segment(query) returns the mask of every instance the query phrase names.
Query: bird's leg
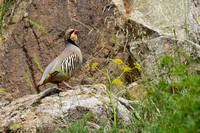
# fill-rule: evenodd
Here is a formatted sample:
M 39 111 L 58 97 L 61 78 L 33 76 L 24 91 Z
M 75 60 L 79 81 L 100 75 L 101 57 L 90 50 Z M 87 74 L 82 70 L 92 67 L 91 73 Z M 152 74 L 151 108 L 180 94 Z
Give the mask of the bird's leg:
M 61 88 L 58 82 L 57 84 L 58 90 L 62 91 L 62 92 L 66 90 L 61 89 Z
M 57 82 L 57 87 L 60 88 L 59 82 L 58 84 Z
M 77 89 L 78 87 L 79 86 L 73 87 L 69 85 L 69 84 L 63 81 L 61 82 L 67 87 L 71 89 Z

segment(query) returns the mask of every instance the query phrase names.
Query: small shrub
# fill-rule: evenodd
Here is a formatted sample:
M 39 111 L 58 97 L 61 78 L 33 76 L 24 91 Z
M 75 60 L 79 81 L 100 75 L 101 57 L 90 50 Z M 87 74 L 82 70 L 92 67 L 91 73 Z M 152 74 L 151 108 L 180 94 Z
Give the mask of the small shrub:
M 108 96 L 110 100 L 110 106 L 112 107 L 113 115 L 114 118 L 112 124 L 113 122 L 113 128 L 117 128 L 118 124 L 117 120 L 116 103 L 119 96 L 125 92 L 125 89 L 121 89 L 126 87 L 124 83 L 123 83 L 121 79 L 124 73 L 127 72 L 131 71 L 133 69 L 140 69 L 140 65 L 138 63 L 135 68 L 131 68 L 124 63 L 121 59 L 113 59 L 115 60 L 111 60 L 116 64 L 116 66 L 114 70 L 114 74 L 111 74 L 108 68 L 106 71 L 106 72 L 101 71 L 97 66 L 99 64 L 96 62 L 92 64 L 92 68 L 94 68 L 98 70 L 100 72 L 105 76 L 105 80 L 109 81 L 108 82 L 107 88 L 109 89 L 104 91 Z M 116 72 L 120 71 L 121 70 L 122 70 L 121 74 L 117 75 L 116 76 Z M 115 88 L 114 89 L 114 90 L 111 89 Z

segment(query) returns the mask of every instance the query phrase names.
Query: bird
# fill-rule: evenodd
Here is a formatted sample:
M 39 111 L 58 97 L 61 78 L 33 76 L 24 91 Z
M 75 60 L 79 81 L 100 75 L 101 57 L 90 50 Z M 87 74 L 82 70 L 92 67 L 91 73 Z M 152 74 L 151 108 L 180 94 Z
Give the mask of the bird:
M 81 67 L 82 63 L 82 53 L 77 43 L 78 38 L 77 35 L 79 32 L 79 30 L 69 29 L 68 29 L 65 34 L 64 40 L 65 44 L 65 48 L 60 55 L 53 60 L 46 68 L 39 83 L 36 88 L 39 88 L 40 86 L 50 82 L 51 83 L 57 84 L 59 90 L 64 91 L 69 88 L 72 89 L 76 89 L 76 87 L 73 87 L 69 85 L 69 84 L 65 82 L 70 79 Z M 67 88 L 64 89 L 64 90 L 60 88 L 60 83 L 63 83 Z

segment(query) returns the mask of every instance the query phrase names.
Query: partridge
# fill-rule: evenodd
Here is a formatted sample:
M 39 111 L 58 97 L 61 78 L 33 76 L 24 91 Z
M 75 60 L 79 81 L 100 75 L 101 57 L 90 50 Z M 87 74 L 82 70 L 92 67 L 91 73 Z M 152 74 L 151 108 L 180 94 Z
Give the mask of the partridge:
M 40 86 L 50 82 L 50 83 L 54 83 L 57 84 L 58 88 L 62 90 L 59 85 L 59 83 L 63 83 L 66 87 L 73 89 L 75 89 L 75 87 L 73 87 L 66 83 L 65 81 L 69 80 L 80 68 L 82 64 L 82 54 L 80 49 L 78 45 L 77 44 L 77 35 L 79 31 L 79 30 L 70 29 L 66 31 L 64 41 L 65 39 L 65 48 L 62 53 L 49 64 L 45 70 L 39 83 L 37 87 L 37 88 Z

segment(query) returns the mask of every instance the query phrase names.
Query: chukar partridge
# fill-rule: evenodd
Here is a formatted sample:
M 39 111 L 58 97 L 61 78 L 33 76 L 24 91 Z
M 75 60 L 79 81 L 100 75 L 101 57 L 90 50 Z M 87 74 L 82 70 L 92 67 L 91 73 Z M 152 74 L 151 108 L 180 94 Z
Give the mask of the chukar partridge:
M 80 31 L 78 30 L 70 29 L 66 31 L 65 36 L 65 48 L 62 53 L 49 64 L 45 70 L 39 83 L 37 87 L 37 88 L 40 86 L 50 82 L 50 83 L 54 83 L 58 85 L 58 88 L 62 90 L 59 85 L 59 83 L 63 83 L 66 87 L 73 89 L 75 89 L 75 87 L 73 87 L 66 83 L 65 81 L 69 80 L 80 68 L 82 64 L 82 54 L 80 49 L 77 44 L 77 33 Z

